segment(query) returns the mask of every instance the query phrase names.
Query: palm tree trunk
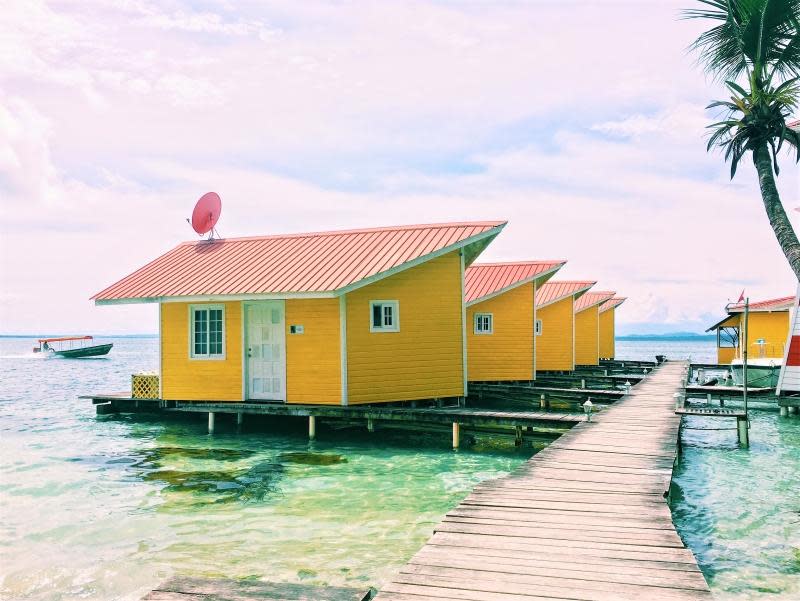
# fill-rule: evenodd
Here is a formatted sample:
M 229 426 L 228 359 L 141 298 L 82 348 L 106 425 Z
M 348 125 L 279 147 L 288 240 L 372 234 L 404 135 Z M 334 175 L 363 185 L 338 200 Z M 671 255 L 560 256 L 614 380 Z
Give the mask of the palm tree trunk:
M 784 209 L 777 188 L 773 172 L 772 160 L 766 144 L 753 151 L 753 158 L 758 174 L 760 188 L 765 209 L 771 226 L 783 252 L 799 281 L 800 281 L 800 243 Z

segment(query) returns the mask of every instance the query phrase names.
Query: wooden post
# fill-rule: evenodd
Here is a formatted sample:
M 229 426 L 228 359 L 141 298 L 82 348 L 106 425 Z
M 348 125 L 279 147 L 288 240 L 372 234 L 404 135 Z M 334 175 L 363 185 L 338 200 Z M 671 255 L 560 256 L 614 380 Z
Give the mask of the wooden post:
M 460 445 L 460 424 L 457 422 L 453 422 L 452 427 L 452 443 L 453 449 L 458 449 Z
M 706 396 L 707 398 L 707 403 L 710 404 L 711 404 L 712 400 L 712 395 L 709 393 L 708 392 Z
M 542 409 L 546 409 L 547 405 L 546 396 L 543 392 L 540 396 L 540 408 Z
M 720 397 L 720 407 L 724 407 L 725 405 L 725 401 L 724 397 Z
M 308 421 L 309 440 L 314 440 L 316 437 L 316 423 L 315 416 L 310 415 Z
M 800 408 L 791 406 L 787 408 L 788 410 L 788 414 L 798 414 L 798 409 Z
M 749 447 L 748 421 L 747 417 L 737 417 L 737 436 L 739 444 L 745 448 Z
M 371 433 L 375 431 L 374 422 L 372 418 L 370 417 L 371 418 L 367 418 L 367 430 Z
M 788 415 L 788 407 L 781 406 L 779 409 L 780 415 L 782 417 L 787 417 Z
M 209 412 L 208 415 L 208 431 L 209 435 L 214 433 L 215 425 L 215 413 L 213 412 Z
M 239 428 L 240 430 L 243 424 L 244 416 L 244 415 L 241 411 L 237 415 L 236 422 L 238 430 Z
M 584 389 L 586 388 L 586 380 L 582 378 L 581 381 L 581 388 Z
M 516 426 L 515 429 L 515 446 L 522 446 L 523 442 L 523 436 L 522 427 L 520 426 Z

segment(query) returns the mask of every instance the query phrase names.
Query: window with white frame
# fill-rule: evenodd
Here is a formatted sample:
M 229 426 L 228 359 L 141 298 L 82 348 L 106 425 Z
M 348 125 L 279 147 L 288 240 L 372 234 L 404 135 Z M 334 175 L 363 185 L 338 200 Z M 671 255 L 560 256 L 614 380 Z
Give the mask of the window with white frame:
M 220 359 L 225 357 L 224 340 L 224 307 L 220 305 L 199 305 L 190 307 L 191 334 L 190 347 L 190 357 L 200 359 Z
M 370 302 L 370 332 L 395 332 L 399 331 L 399 305 L 398 301 L 392 300 L 378 300 Z
M 474 317 L 474 334 L 493 334 L 493 314 L 489 313 L 476 313 Z
M 537 336 L 542 334 L 542 329 L 543 327 L 542 320 L 538 319 L 535 322 L 535 333 Z

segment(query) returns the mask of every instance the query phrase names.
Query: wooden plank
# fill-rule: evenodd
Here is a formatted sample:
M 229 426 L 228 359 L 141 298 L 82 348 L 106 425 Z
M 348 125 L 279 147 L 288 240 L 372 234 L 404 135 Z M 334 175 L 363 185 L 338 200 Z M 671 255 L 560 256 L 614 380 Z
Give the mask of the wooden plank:
M 386 600 L 453 599 L 489 601 L 510 601 L 567 599 L 593 601 L 660 599 L 671 601 L 710 599 L 709 590 L 693 556 L 676 532 L 663 495 L 669 484 L 676 455 L 680 416 L 675 415 L 673 394 L 681 387 L 682 363 L 667 363 L 634 388 L 632 393 L 600 413 L 591 423 L 579 423 L 509 476 L 482 483 L 440 522 L 433 536 L 377 597 Z M 506 385 L 527 395 L 537 387 Z
M 262 601 L 271 600 L 298 601 L 365 601 L 371 598 L 371 591 L 344 587 L 315 586 L 303 584 L 231 579 L 213 579 L 183 576 L 176 576 L 167 580 L 142 599 L 149 601 L 171 601 L 175 599 L 194 601 Z

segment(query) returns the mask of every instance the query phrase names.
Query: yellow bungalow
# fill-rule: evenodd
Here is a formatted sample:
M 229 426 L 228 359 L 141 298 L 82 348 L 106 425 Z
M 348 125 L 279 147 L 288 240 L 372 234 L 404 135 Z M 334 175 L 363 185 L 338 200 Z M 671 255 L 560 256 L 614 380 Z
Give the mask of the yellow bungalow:
M 151 303 L 159 304 L 160 356 L 159 397 L 164 400 L 197 401 L 264 401 L 309 404 L 345 405 L 466 396 L 466 317 L 463 299 L 465 269 L 501 231 L 506 222 L 468 222 L 186 242 L 92 297 L 96 304 Z
M 535 297 L 537 288 L 543 284 L 564 265 L 565 261 L 528 261 L 506 263 L 476 264 L 466 270 L 465 283 L 466 321 L 468 325 L 467 335 L 468 381 L 529 381 L 535 379 L 536 365 L 536 316 Z
M 600 353 L 600 325 L 599 308 L 601 304 L 614 297 L 615 293 L 606 291 L 587 292 L 575 302 L 575 364 L 584 366 L 599 365 Z
M 544 284 L 537 289 L 535 301 L 538 325 L 537 330 L 536 363 L 537 371 L 572 371 L 575 367 L 575 323 L 574 302 L 586 293 L 596 282 L 590 281 L 551 281 Z
M 601 359 L 614 359 L 615 355 L 615 310 L 627 299 L 624 297 L 614 297 L 601 304 L 599 308 L 599 353 Z
M 761 359 L 779 365 L 783 361 L 786 341 L 788 337 L 790 325 L 790 311 L 794 305 L 795 296 L 789 296 L 750 303 L 749 308 L 748 331 L 747 340 L 748 358 L 753 361 Z M 745 303 L 731 303 L 726 306 L 727 316 L 709 328 L 707 332 L 715 332 L 717 337 L 717 363 L 722 364 L 731 364 L 742 357 L 742 342 L 740 338 Z

